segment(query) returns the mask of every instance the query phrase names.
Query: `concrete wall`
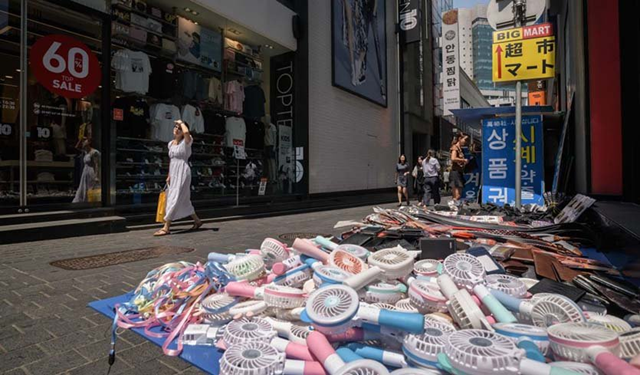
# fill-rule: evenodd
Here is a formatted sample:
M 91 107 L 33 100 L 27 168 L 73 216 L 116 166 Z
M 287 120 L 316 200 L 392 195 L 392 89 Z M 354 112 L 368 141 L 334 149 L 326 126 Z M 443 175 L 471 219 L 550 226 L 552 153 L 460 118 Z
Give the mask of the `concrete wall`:
M 397 56 L 394 27 L 395 2 L 387 0 L 387 85 L 388 107 L 384 108 L 366 100 L 332 86 L 331 21 L 331 0 L 309 1 L 309 184 L 309 194 L 384 188 L 394 186 L 395 164 L 399 153 L 398 132 Z

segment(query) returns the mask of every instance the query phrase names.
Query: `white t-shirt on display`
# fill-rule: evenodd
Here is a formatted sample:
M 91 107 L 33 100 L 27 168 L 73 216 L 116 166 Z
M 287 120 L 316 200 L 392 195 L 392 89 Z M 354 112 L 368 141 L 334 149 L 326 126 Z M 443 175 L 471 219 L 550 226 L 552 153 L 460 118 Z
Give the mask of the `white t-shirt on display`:
M 191 105 L 185 105 L 182 110 L 182 120 L 188 124 L 191 130 L 195 133 L 205 133 L 204 123 L 204 119 L 202 113 L 200 109 Z
M 246 138 L 246 125 L 244 119 L 239 117 L 228 117 L 226 119 L 225 126 L 226 130 L 225 137 L 225 143 L 227 147 L 234 147 L 234 140 L 241 140 L 243 146 L 245 146 Z
M 173 139 L 173 129 L 175 125 L 175 121 L 181 119 L 180 112 L 177 106 L 160 103 L 151 105 L 150 114 L 152 125 L 152 139 L 169 142 Z
M 115 88 L 127 92 L 134 92 L 144 94 L 148 93 L 149 81 L 149 76 L 152 71 L 150 61 L 148 55 L 143 52 L 122 49 L 114 54 L 112 61 L 112 66 L 116 71 Z

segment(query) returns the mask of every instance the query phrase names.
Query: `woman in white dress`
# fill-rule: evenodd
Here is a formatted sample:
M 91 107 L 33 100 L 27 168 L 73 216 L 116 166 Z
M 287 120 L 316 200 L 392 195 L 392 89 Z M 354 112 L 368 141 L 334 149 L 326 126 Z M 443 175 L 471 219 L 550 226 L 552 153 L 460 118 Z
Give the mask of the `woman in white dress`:
M 88 202 L 89 198 L 88 195 L 89 190 L 95 189 L 100 187 L 99 181 L 100 169 L 99 170 L 100 162 L 100 152 L 92 147 L 92 143 L 90 139 L 84 138 L 80 141 L 79 141 L 76 147 L 82 150 L 83 154 L 83 163 L 84 165 L 79 185 L 72 203 L 83 203 Z
M 173 131 L 174 139 L 168 144 L 170 161 L 169 174 L 166 181 L 168 186 L 167 194 L 165 222 L 164 227 L 154 234 L 156 236 L 162 236 L 170 234 L 170 226 L 173 221 L 189 216 L 193 217 L 194 223 L 192 230 L 198 229 L 202 226 L 202 222 L 197 216 L 190 200 L 191 178 L 191 171 L 188 161 L 192 151 L 191 150 L 193 139 L 189 131 L 188 125 L 180 120 L 175 121 L 175 126 Z

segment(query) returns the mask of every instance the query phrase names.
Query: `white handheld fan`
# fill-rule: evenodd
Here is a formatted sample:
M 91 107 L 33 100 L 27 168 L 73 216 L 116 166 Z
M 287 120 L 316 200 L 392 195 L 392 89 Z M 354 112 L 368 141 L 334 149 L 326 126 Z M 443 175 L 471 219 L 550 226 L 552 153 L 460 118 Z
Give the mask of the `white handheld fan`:
M 399 311 L 395 311 L 380 309 L 367 303 L 361 302 L 358 311 L 356 320 L 361 324 L 365 324 L 381 326 L 390 329 L 395 329 L 403 332 L 416 333 L 418 334 L 424 332 L 424 316 L 419 313 L 415 313 Z
M 285 273 L 285 274 L 274 277 L 271 281 L 275 284 L 289 287 L 293 287 L 297 288 L 302 286 L 306 281 L 312 278 L 312 271 L 310 267 L 305 264 L 290 270 Z
M 354 272 L 354 276 L 344 281 L 344 284 L 352 287 L 357 290 L 373 282 L 377 279 L 390 280 L 401 279 L 413 271 L 414 259 L 412 255 L 401 247 L 394 248 L 382 249 L 370 255 L 368 258 L 369 269 L 359 273 Z
M 527 293 L 527 286 L 519 278 L 509 275 L 500 275 L 497 274 L 493 275 L 487 275 L 485 279 L 486 285 L 489 289 L 501 291 L 512 296 L 516 298 L 523 298 Z
M 602 372 L 594 366 L 590 364 L 577 362 L 563 361 L 558 362 L 551 362 L 550 366 L 564 369 L 572 371 L 575 373 L 585 375 L 602 375 Z
M 517 348 L 514 342 L 503 336 L 490 331 L 471 329 L 454 332 L 447 337 L 444 352 L 438 356 L 439 363 L 444 369 L 455 374 L 492 375 L 513 374 L 513 375 L 574 374 L 571 372 L 556 368 L 552 368 L 546 364 L 527 359 L 524 355 L 525 351 Z
M 640 355 L 640 328 L 635 328 L 627 332 L 620 334 L 619 338 L 620 344 L 620 357 L 629 360 L 639 355 Z
M 422 280 L 416 280 L 409 286 L 409 297 L 412 305 L 416 306 L 421 313 L 425 314 L 433 312 L 447 312 L 447 300 L 440 290 L 437 284 Z
M 352 276 L 352 274 L 340 268 L 333 266 L 326 265 L 321 265 L 314 270 L 313 278 L 315 286 L 318 288 L 324 285 L 325 286 L 335 284 L 342 284 L 343 281 Z
M 500 291 L 492 290 L 491 294 L 495 297 L 505 306 L 512 311 L 517 312 L 527 317 L 529 317 L 534 325 L 547 328 L 555 324 L 570 322 L 585 322 L 585 318 L 580 307 L 567 297 L 557 294 L 547 294 L 543 296 L 535 295 L 530 301 L 520 300 Z
M 306 339 L 308 335 L 311 331 L 308 327 L 295 325 L 287 321 L 280 320 L 271 318 L 265 318 L 272 326 L 278 333 L 279 336 L 289 340 L 294 343 L 306 345 Z
M 261 314 L 265 312 L 268 308 L 267 304 L 263 301 L 257 300 L 249 300 L 244 302 L 238 303 L 229 309 L 229 314 L 233 317 L 239 316 L 244 317 L 253 317 Z
M 365 287 L 366 292 L 364 298 L 365 302 L 370 303 L 384 303 L 393 305 L 398 301 L 404 298 L 408 288 L 403 284 L 395 280 L 390 281 L 382 281 Z
M 356 245 L 352 244 L 341 244 L 336 247 L 336 250 L 341 250 L 349 253 L 363 260 L 365 260 L 369 257 L 370 253 L 367 249 L 361 246 Z
M 549 341 L 547 332 L 545 328 L 530 325 L 513 323 L 498 323 L 493 325 L 494 331 L 512 340 L 520 348 L 526 350 L 528 359 L 530 359 L 545 363 L 544 357 L 547 355 L 549 346 Z
M 611 330 L 620 334 L 630 331 L 632 329 L 631 325 L 624 320 L 619 318 L 612 315 L 603 315 L 595 313 L 585 313 L 588 322 L 602 325 Z
M 201 314 L 205 322 L 214 325 L 221 325 L 225 324 L 231 320 L 233 315 L 230 314 L 230 309 L 238 303 L 237 299 L 225 293 L 217 293 L 208 296 L 201 301 L 200 308 Z
M 283 243 L 279 241 L 272 238 L 265 238 L 260 246 L 260 250 L 263 257 L 267 266 L 270 268 L 274 263 L 281 262 L 290 257 L 290 249 Z
M 450 325 L 438 322 L 429 322 L 425 324 L 425 330 L 423 334 L 416 335 L 414 334 L 408 334 L 404 336 L 403 346 L 402 350 L 410 363 L 418 367 L 437 368 L 438 361 L 437 357 L 444 349 L 447 336 L 456 330 Z
M 296 255 L 288 258 L 280 262 L 274 263 L 271 268 L 272 273 L 276 275 L 283 275 L 288 271 L 293 269 L 305 263 L 302 260 L 300 255 Z
M 419 312 L 418 308 L 414 306 L 411 302 L 410 298 L 406 298 L 406 299 L 399 300 L 395 305 L 396 309 L 394 310 L 399 311 L 410 312 L 417 313 Z
M 229 254 L 214 252 L 210 252 L 208 255 L 208 261 L 211 261 L 223 264 L 225 264 L 237 259 L 238 259 L 247 255 L 248 254 Z
M 424 259 L 414 263 L 413 271 L 416 275 L 427 276 L 438 276 L 438 269 L 442 264 L 440 261 L 432 259 Z
M 255 341 L 268 343 L 278 334 L 267 320 L 260 318 L 253 318 L 249 319 L 245 318 L 230 322 L 225 328 L 223 334 L 223 340 L 227 347 L 251 341 Z
M 244 280 L 253 281 L 263 276 L 265 272 L 265 265 L 261 256 L 252 254 L 238 258 L 224 265 L 228 272 L 234 276 L 238 281 Z
M 443 274 L 438 277 L 437 281 L 441 292 L 448 300 L 447 305 L 448 311 L 460 328 L 465 329 L 472 329 L 470 328 L 480 329 L 493 330 L 489 321 L 466 289 L 458 289 L 449 275 Z
M 234 345 L 228 348 L 223 355 L 220 361 L 220 375 L 275 375 L 281 373 L 285 359 L 285 354 L 277 351 L 267 343 L 259 342 L 245 342 L 239 345 Z
M 276 308 L 272 309 L 277 319 L 289 321 L 300 321 L 302 313 L 304 310 L 303 306 L 298 308 L 288 309 L 282 309 Z
M 316 329 L 320 332 L 328 334 L 337 334 L 345 332 L 354 325 L 353 319 L 358 311 L 359 307 L 359 300 L 358 295 L 352 288 L 341 285 L 331 285 L 319 289 L 312 293 L 307 300 L 305 313 L 302 316 L 306 315 Z
M 385 303 L 372 303 L 372 306 L 382 309 L 390 310 L 393 311 L 397 311 L 396 306 L 394 305 L 389 304 Z
M 226 293 L 233 296 L 237 296 L 249 298 L 263 299 L 267 306 L 282 309 L 292 309 L 304 305 L 305 299 L 305 295 L 302 290 L 279 285 L 269 284 L 263 287 L 255 287 L 247 283 L 231 282 L 225 287 Z
M 388 375 L 389 373 L 385 366 L 378 362 L 373 360 L 361 359 L 345 363 L 335 351 L 324 335 L 318 332 L 312 332 L 307 339 L 307 344 L 311 352 L 322 364 L 329 375 Z
M 427 369 L 411 368 L 405 368 L 401 369 L 398 369 L 392 372 L 391 371 L 391 375 L 442 375 L 442 372 L 438 370 Z
M 550 343 L 550 347 L 554 354 L 554 358 L 561 360 L 566 360 L 580 362 L 591 362 L 607 375 L 625 375 L 640 374 L 640 370 L 637 369 L 618 357 L 619 349 L 619 338 L 617 333 L 610 330 L 603 326 L 592 323 L 562 323 L 548 328 L 548 332 Z

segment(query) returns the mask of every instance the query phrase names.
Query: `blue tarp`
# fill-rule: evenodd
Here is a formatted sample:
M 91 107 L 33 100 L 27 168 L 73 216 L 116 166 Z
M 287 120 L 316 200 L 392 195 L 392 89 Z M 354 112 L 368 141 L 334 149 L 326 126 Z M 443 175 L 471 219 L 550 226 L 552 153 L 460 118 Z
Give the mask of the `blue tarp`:
M 477 122 L 488 117 L 494 117 L 500 115 L 515 115 L 515 106 L 510 106 L 508 107 L 492 107 L 478 108 L 456 109 L 452 109 L 451 112 L 460 120 L 466 122 Z M 552 106 L 522 106 L 522 115 L 529 114 L 534 115 L 551 113 L 555 112 Z

